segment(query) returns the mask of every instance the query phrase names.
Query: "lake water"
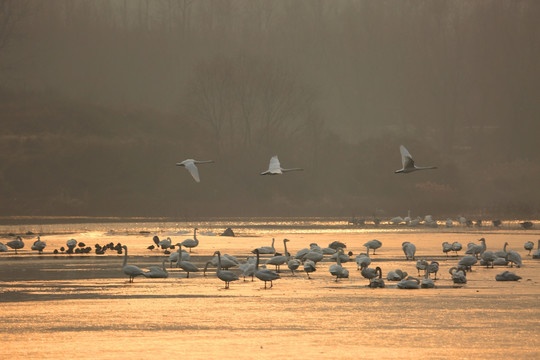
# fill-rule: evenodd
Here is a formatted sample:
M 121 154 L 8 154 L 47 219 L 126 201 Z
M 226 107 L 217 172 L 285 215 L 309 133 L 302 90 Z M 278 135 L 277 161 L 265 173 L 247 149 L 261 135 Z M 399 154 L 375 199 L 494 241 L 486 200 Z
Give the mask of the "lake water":
M 536 345 L 540 339 L 540 260 L 531 258 L 523 248 L 525 241 L 538 242 L 540 230 L 522 230 L 517 222 L 505 222 L 502 227 L 409 228 L 405 226 L 355 227 L 337 219 L 301 219 L 268 221 L 249 220 L 190 222 L 142 221 L 92 223 L 71 221 L 68 225 L 42 221 L 32 224 L 28 221 L 0 224 L 1 242 L 9 241 L 8 233 L 40 233 L 47 246 L 42 256 L 30 250 L 36 235 L 24 235 L 25 246 L 16 256 L 13 250 L 0 254 L 1 359 L 101 359 L 170 357 L 192 359 L 282 359 L 286 358 L 383 359 L 433 358 L 440 359 L 539 359 L 540 351 Z M 268 246 L 275 237 L 277 250 L 283 253 L 283 238 L 289 238 L 288 249 L 292 254 L 314 242 L 323 247 L 336 240 L 345 242 L 353 260 L 344 264 L 351 276 L 336 282 L 328 270 L 332 262 L 327 254 L 309 280 L 304 272 L 283 271 L 270 290 L 259 280 L 233 282 L 227 290 L 211 268 L 206 277 L 193 272 L 188 279 L 181 269 L 172 268 L 168 279 L 136 278 L 132 285 L 122 271 L 123 256 L 112 252 L 102 255 L 54 255 L 52 251 L 65 245 L 71 237 L 90 246 L 112 242 L 126 244 L 129 249 L 129 263 L 144 267 L 161 265 L 163 250 L 148 250 L 154 235 L 178 242 L 190 237 L 195 226 L 199 228 L 199 246 L 191 253 L 191 262 L 202 269 L 215 250 L 245 259 L 254 247 Z M 405 260 L 401 243 L 408 240 L 417 246 L 416 257 L 441 262 L 435 289 L 404 290 L 396 288 L 396 282 L 387 281 L 385 289 L 370 289 L 357 268 L 354 257 L 365 249 L 362 245 L 373 238 L 384 244 L 372 257 L 372 267 L 381 266 L 384 275 L 398 268 L 417 276 L 416 262 Z M 474 266 L 465 286 L 454 286 L 448 271 L 462 257 L 448 257 L 442 253 L 441 242 L 476 242 L 485 237 L 488 250 L 501 250 L 505 241 L 523 257 L 523 267 L 510 269 L 523 277 L 519 282 L 496 282 L 494 276 L 508 268 Z M 231 226 L 237 237 L 212 236 Z

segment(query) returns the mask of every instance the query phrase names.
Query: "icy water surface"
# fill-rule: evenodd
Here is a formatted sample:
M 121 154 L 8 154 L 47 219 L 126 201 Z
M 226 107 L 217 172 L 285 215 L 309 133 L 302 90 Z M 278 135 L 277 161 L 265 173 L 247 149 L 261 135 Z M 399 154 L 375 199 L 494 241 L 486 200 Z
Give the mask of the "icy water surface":
M 531 259 L 523 247 L 526 241 L 533 241 L 536 247 L 540 232 L 511 226 L 501 229 L 446 228 L 412 230 L 404 228 L 352 228 L 340 223 L 303 224 L 279 223 L 234 224 L 233 229 L 239 236 L 233 238 L 213 236 L 209 232 L 220 233 L 230 224 L 216 222 L 176 224 L 152 223 L 52 224 L 35 227 L 24 225 L 2 225 L 0 233 L 38 231 L 47 245 L 43 256 L 29 250 L 36 236 L 24 236 L 25 246 L 16 256 L 13 250 L 0 255 L 1 358 L 18 359 L 145 359 L 157 357 L 195 359 L 283 359 L 287 358 L 366 359 L 402 359 L 417 358 L 456 359 L 539 359 L 540 306 L 540 259 Z M 105 255 L 53 255 L 52 251 L 74 238 L 89 245 L 121 242 L 129 247 L 129 263 L 144 267 L 160 265 L 164 252 L 147 249 L 156 233 L 161 238 L 171 237 L 174 244 L 192 236 L 192 226 L 200 227 L 200 244 L 192 253 L 191 261 L 202 269 L 216 249 L 244 260 L 254 247 L 268 246 L 275 237 L 277 250 L 283 252 L 283 238 L 289 238 L 288 249 L 292 254 L 314 242 L 323 247 L 336 240 L 346 243 L 354 261 L 344 264 L 351 276 L 336 282 L 328 270 L 331 263 L 328 254 L 308 280 L 304 272 L 292 274 L 282 268 L 281 278 L 268 290 L 261 281 L 235 281 L 227 290 L 211 268 L 206 277 L 193 272 L 188 279 L 180 269 L 169 269 L 170 277 L 166 279 L 137 278 L 131 285 L 121 270 L 123 256 L 109 252 Z M 491 269 L 475 266 L 464 286 L 454 286 L 447 271 L 462 257 L 446 257 L 441 250 L 441 242 L 476 242 L 481 236 L 486 239 L 488 250 L 501 250 L 505 241 L 523 257 L 523 268 L 511 269 L 524 278 L 518 282 L 496 282 L 494 278 L 507 267 Z M 372 257 L 372 267 L 381 266 L 384 275 L 397 268 L 417 276 L 416 261 L 406 261 L 401 248 L 402 241 L 412 241 L 417 247 L 417 258 L 440 261 L 441 267 L 435 289 L 401 290 L 388 280 L 384 289 L 370 289 L 357 268 L 353 257 L 366 250 L 361 245 L 375 237 L 384 244 Z M 6 243 L 9 239 L 5 235 L 0 241 Z

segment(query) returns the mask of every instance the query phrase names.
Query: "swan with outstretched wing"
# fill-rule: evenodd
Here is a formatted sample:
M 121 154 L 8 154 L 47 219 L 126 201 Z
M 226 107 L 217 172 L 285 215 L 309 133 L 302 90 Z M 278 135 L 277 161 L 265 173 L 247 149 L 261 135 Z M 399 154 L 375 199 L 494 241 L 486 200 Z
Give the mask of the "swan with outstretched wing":
M 281 167 L 280 164 L 277 154 L 270 159 L 269 167 L 268 170 L 261 173 L 260 175 L 281 175 L 286 172 L 295 171 L 303 171 L 303 169 L 301 168 L 296 168 L 286 169 Z
M 186 168 L 190 173 L 196 182 L 200 183 L 200 179 L 198 169 L 196 165 L 195 164 L 213 163 L 215 161 L 211 160 L 205 161 L 200 161 L 192 159 L 188 159 L 183 161 L 175 164 L 178 166 L 182 166 Z
M 400 145 L 400 150 L 402 158 L 402 169 L 396 170 L 395 173 L 408 173 L 419 170 L 437 169 L 437 166 L 421 167 L 416 166 L 413 159 L 411 154 L 408 151 L 403 145 Z

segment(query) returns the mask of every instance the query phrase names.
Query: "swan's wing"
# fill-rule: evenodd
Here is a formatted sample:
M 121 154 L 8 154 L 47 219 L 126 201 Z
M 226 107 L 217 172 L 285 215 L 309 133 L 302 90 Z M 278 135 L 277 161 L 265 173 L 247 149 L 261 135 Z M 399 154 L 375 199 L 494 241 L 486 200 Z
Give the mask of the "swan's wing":
M 411 155 L 406 148 L 402 145 L 400 146 L 400 150 L 402 158 L 402 163 L 403 169 L 412 168 L 414 168 L 414 161 Z
M 214 162 L 213 160 L 209 160 L 203 161 L 194 160 L 194 163 L 197 164 L 211 163 L 215 163 Z
M 290 169 L 281 169 L 282 172 L 299 171 L 303 171 L 305 169 L 301 168 L 292 168 Z
M 200 182 L 199 173 L 198 174 L 198 169 L 194 163 L 192 162 L 187 162 L 189 163 L 185 163 L 185 167 L 190 173 L 196 182 Z

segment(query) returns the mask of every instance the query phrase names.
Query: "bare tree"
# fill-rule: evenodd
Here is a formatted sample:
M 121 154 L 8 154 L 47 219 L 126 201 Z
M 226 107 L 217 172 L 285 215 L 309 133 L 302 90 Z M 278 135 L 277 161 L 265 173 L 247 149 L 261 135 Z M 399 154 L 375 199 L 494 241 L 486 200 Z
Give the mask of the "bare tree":
M 7 44 L 13 39 L 17 27 L 21 22 L 23 18 L 29 14 L 29 2 L 24 0 L 0 0 L 0 50 L 7 46 Z

